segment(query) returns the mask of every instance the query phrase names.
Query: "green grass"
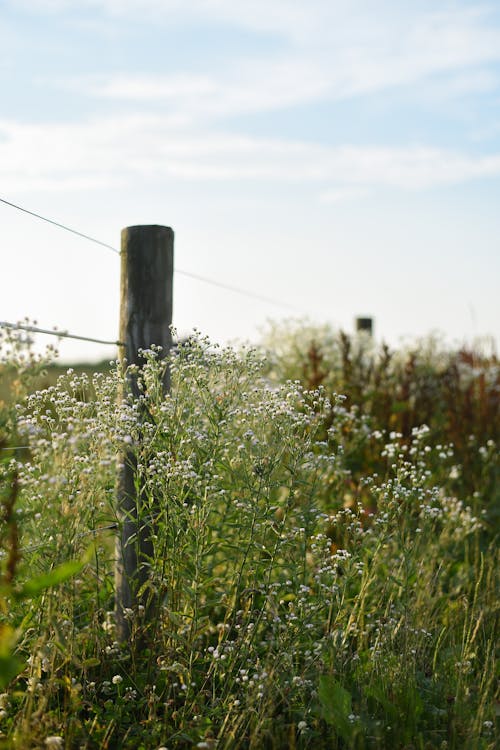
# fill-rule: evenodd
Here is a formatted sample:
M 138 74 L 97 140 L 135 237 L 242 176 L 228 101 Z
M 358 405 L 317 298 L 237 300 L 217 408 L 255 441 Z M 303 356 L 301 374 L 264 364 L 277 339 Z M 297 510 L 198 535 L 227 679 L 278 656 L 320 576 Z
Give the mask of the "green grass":
M 444 405 L 437 423 L 421 429 L 415 404 L 408 435 L 383 418 L 373 406 L 405 383 L 405 370 L 381 365 L 378 402 L 372 381 L 352 368 L 349 399 L 335 396 L 334 380 L 312 383 L 298 355 L 312 366 L 311 340 L 300 350 L 290 337 L 282 343 L 280 361 L 248 351 L 219 350 L 204 339 L 190 340 L 171 361 L 172 394 L 161 395 L 162 361 L 148 352 L 141 377 L 141 409 L 128 399 L 116 406 L 124 375 L 117 369 L 93 376 L 73 370 L 43 391 L 23 395 L 24 374 L 20 373 L 17 408 L 4 407 L 2 445 L 30 444 L 23 457 L 4 449 L 0 463 L 2 494 L 0 664 L 15 664 L 0 697 L 0 741 L 8 748 L 271 748 L 407 750 L 493 750 L 497 740 L 498 676 L 495 657 L 498 610 L 497 518 L 492 495 L 498 464 L 494 431 L 469 441 L 475 484 L 465 480 L 459 450 L 451 448 Z M 130 639 L 118 642 L 114 614 L 115 526 L 123 523 L 114 503 L 118 455 L 135 456 L 138 520 L 151 530 L 154 552 L 148 560 L 148 584 L 129 613 Z M 439 381 L 441 363 L 428 360 L 426 382 Z M 288 359 L 289 370 L 303 373 L 287 383 L 282 364 Z M 326 362 L 330 343 L 314 343 Z
M 34 392 L 46 389 L 56 384 L 60 376 L 66 373 L 70 366 L 51 362 L 46 362 L 41 365 L 29 380 L 29 392 Z M 7 404 L 11 403 L 16 386 L 19 382 L 19 373 L 15 367 L 4 366 L 1 373 L 0 384 L 0 403 Z M 105 373 L 110 371 L 110 365 L 108 361 L 104 361 L 92 365 L 81 363 L 72 364 L 71 369 L 78 374 L 85 374 L 91 376 L 96 373 Z

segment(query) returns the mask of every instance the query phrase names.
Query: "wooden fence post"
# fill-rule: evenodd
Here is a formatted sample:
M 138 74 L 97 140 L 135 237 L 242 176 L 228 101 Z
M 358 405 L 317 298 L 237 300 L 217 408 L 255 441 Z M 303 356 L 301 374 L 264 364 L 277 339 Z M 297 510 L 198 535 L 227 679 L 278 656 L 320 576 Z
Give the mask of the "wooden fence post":
M 173 287 L 173 230 L 168 227 L 153 225 L 127 227 L 121 231 L 121 287 L 119 340 L 125 345 L 121 350 L 121 359 L 140 368 L 145 362 L 139 355 L 139 349 L 149 349 L 153 345 L 162 346 L 162 356 L 166 356 L 171 348 L 171 335 Z M 139 596 L 148 579 L 149 561 L 153 555 L 152 529 L 151 518 L 142 512 L 143 490 L 137 480 L 137 462 L 135 453 L 131 450 L 121 457 L 117 485 L 117 510 L 120 526 L 116 547 L 115 590 L 115 609 L 118 640 L 122 642 L 128 639 L 130 632 L 130 618 L 125 611 L 130 609 L 137 614 L 139 605 L 144 604 L 144 627 L 148 625 L 148 612 L 152 609 L 151 594 L 147 590 Z M 137 376 L 130 375 L 127 386 L 135 399 L 139 396 Z M 164 382 L 165 393 L 170 387 L 168 370 Z
M 356 332 L 367 332 L 370 336 L 373 335 L 373 319 L 370 317 L 356 317 Z

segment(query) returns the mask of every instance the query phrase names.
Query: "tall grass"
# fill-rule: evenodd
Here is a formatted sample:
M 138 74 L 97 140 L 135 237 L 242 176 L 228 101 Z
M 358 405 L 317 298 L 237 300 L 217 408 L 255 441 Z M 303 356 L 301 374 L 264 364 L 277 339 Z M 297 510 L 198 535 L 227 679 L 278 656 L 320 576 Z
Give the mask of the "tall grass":
M 486 509 L 492 522 L 499 522 L 500 488 L 496 458 L 500 417 L 500 364 L 492 342 L 486 340 L 456 348 L 448 347 L 435 335 L 394 350 L 384 343 L 378 344 L 366 333 L 351 337 L 326 325 L 318 326 L 290 320 L 287 324 L 270 324 L 263 337 L 262 349 L 267 359 L 270 378 L 278 382 L 288 379 L 297 379 L 307 388 L 324 387 L 327 393 L 342 393 L 346 395 L 345 407 L 368 425 L 367 433 L 377 430 L 388 436 L 392 433 L 399 433 L 404 444 L 411 442 L 412 431 L 425 424 L 430 430 L 430 442 L 441 447 L 431 468 L 435 479 L 463 499 L 470 498 L 478 509 Z M 370 442 L 358 433 L 358 442 L 351 441 L 349 463 L 354 479 L 382 469 L 380 451 L 371 451 Z
M 7 684 L 0 698 L 0 735 L 5 747 L 126 748 L 422 748 L 495 748 L 495 649 L 497 565 L 491 507 L 482 501 L 497 460 L 492 444 L 477 454 L 484 468 L 472 495 L 465 482 L 454 492 L 457 457 L 449 445 L 435 442 L 433 430 L 414 424 L 408 433 L 376 423 L 375 416 L 336 394 L 328 382 L 278 381 L 276 366 L 251 350 L 218 349 L 201 337 L 193 337 L 171 358 L 172 391 L 164 398 L 159 386 L 165 364 L 154 350 L 144 353 L 140 405 L 127 399 L 118 407 L 116 397 L 126 375 L 119 369 L 92 377 L 69 371 L 56 385 L 20 399 L 14 417 L 5 420 L 4 448 L 12 430 L 31 449 L 21 458 L 5 450 L 0 469 L 5 498 L 12 497 L 12 477 L 17 475 L 16 513 L 3 514 L 3 528 L 15 528 L 19 558 L 4 594 L 3 622 L 17 631 L 16 657 L 24 667 Z M 133 450 L 142 494 L 138 518 L 153 528 L 155 552 L 149 562 L 149 586 L 156 610 L 151 618 L 140 606 L 130 612 L 131 642 L 117 643 L 114 620 L 114 538 L 118 521 L 114 501 L 117 459 Z M 82 560 L 81 572 L 27 599 L 15 595 L 29 580 L 46 574 L 69 560 Z M 13 543 L 4 535 L 0 568 L 5 583 Z

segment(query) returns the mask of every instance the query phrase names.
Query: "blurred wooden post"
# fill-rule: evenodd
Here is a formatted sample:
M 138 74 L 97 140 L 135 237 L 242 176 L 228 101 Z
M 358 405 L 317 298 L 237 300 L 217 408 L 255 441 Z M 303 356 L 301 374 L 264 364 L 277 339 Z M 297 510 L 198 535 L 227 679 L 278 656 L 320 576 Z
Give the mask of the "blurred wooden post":
M 121 349 L 121 359 L 140 368 L 144 362 L 139 353 L 139 349 L 150 349 L 152 345 L 162 346 L 162 357 L 168 355 L 171 345 L 171 335 L 173 288 L 173 230 L 168 227 L 153 225 L 149 226 L 134 226 L 123 229 L 121 237 L 121 287 L 119 340 L 125 344 Z M 143 605 L 144 626 L 147 627 L 148 612 L 151 608 L 151 593 L 147 589 L 149 562 L 154 554 L 151 517 L 143 508 L 143 489 L 138 481 L 136 455 L 132 449 L 120 458 L 117 487 L 117 511 L 120 523 L 120 529 L 116 547 L 115 590 L 115 609 L 118 641 L 126 641 L 130 634 L 130 619 L 124 611 L 130 608 L 137 616 L 139 604 Z M 134 399 L 139 397 L 137 375 L 131 374 L 127 386 Z M 170 387 L 168 370 L 164 380 L 165 392 Z M 142 410 L 138 409 L 138 419 L 143 418 Z
M 356 332 L 365 332 L 372 337 L 373 333 L 373 319 L 370 317 L 356 317 Z

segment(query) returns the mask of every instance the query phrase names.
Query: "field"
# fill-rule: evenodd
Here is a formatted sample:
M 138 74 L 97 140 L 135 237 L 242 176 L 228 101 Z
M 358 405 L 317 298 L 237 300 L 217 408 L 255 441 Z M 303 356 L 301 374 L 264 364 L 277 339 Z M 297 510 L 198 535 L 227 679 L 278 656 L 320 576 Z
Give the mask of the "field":
M 160 386 L 166 364 L 154 350 L 145 352 L 142 372 L 124 373 L 118 364 L 92 374 L 81 367 L 52 378 L 44 360 L 25 351 L 22 338 L 12 340 L 1 365 L 0 454 L 0 747 L 158 750 L 165 748 L 360 750 L 494 750 L 498 741 L 498 520 L 499 516 L 498 445 L 500 374 L 495 354 L 483 348 L 452 350 L 432 339 L 398 351 L 334 331 L 302 325 L 274 326 L 256 349 L 220 349 L 199 335 L 187 341 L 170 357 L 171 393 L 165 397 Z M 138 524 L 150 534 L 151 554 L 145 562 L 145 583 L 125 615 L 131 635 L 124 641 L 117 633 L 115 615 L 115 536 L 123 521 L 116 511 L 117 470 L 125 459 L 134 465 Z M 130 377 L 139 378 L 139 402 L 126 395 Z

